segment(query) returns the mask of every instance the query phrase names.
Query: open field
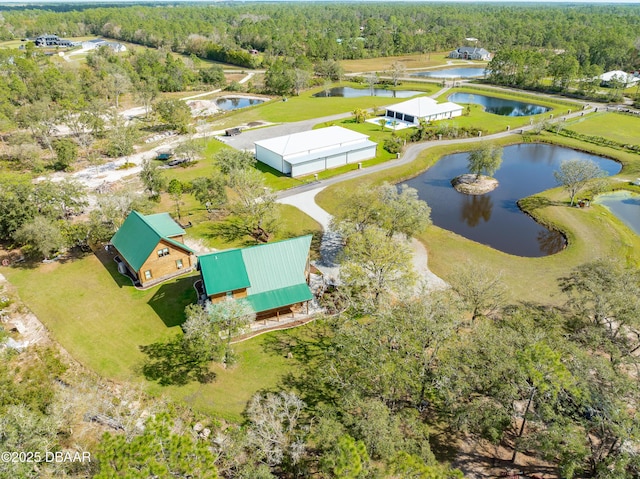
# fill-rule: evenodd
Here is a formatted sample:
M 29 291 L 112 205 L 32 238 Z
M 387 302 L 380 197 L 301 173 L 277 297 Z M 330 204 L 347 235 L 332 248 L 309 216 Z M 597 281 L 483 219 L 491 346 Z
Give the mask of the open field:
M 605 137 L 624 144 L 640 144 L 640 117 L 611 112 L 600 112 L 584 118 L 580 118 L 572 121 L 567 124 L 566 128 L 586 135 Z
M 415 54 L 376 58 L 353 60 L 342 60 L 340 63 L 346 73 L 351 73 L 389 70 L 394 62 L 399 62 L 408 69 L 417 69 L 430 67 L 443 66 L 449 64 L 469 64 L 469 62 L 461 60 L 454 60 L 447 57 L 450 52 L 437 52 L 421 54 Z M 479 64 L 484 64 L 484 62 L 476 62 Z
M 429 265 L 432 271 L 446 280 L 452 275 L 460 262 L 471 261 L 488 270 L 501 275 L 508 288 L 511 301 L 529 301 L 557 305 L 563 302 L 555 281 L 576 266 L 599 257 L 615 257 L 631 264 L 640 263 L 640 238 L 602 207 L 594 206 L 586 209 L 570 208 L 566 207 L 567 196 L 565 192 L 557 188 L 535 195 L 539 199 L 528 202 L 528 212 L 542 222 L 563 231 L 568 238 L 569 246 L 558 254 L 540 258 L 523 258 L 503 253 L 440 228 L 432 226 L 418 238 L 426 245 L 429 255 Z M 385 181 L 396 182 L 415 176 L 446 154 L 474 149 L 475 145 L 456 146 L 433 147 L 423 152 L 416 161 L 408 165 L 330 187 L 321 192 L 316 198 L 319 204 L 328 211 L 334 211 L 339 199 L 347 194 L 349 190 L 368 180 L 377 183 Z M 616 182 L 616 178 L 627 177 L 630 171 L 636 171 L 640 164 L 640 156 L 599 147 L 544 134 L 539 139 L 567 146 L 575 147 L 617 159 L 624 164 L 622 172 L 610 181 L 613 186 L 623 186 L 626 182 Z M 510 138 L 498 142 L 503 145 L 518 142 L 519 138 Z
M 286 102 L 276 101 L 248 109 L 243 109 L 227 113 L 224 117 L 215 121 L 216 128 L 222 129 L 253 121 L 266 121 L 276 123 L 299 121 L 350 112 L 357 108 L 369 108 L 380 107 L 398 102 L 398 99 L 368 96 L 357 98 L 327 97 L 313 97 L 313 94 L 323 91 L 322 87 L 306 91 L 299 96 L 288 97 Z M 427 95 L 438 91 L 439 87 L 435 84 L 412 82 L 405 82 L 398 89 L 424 91 Z M 342 82 L 330 86 L 349 86 L 359 88 L 364 88 L 364 86 L 356 83 Z

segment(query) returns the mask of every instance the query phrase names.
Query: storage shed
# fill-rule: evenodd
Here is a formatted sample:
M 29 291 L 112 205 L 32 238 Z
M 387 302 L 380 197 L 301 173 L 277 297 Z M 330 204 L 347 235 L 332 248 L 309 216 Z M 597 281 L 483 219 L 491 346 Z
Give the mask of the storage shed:
M 369 159 L 375 157 L 377 144 L 369 140 L 367 135 L 336 126 L 330 127 L 263 140 L 255 142 L 255 151 L 256 159 L 270 166 L 275 169 L 293 177 L 301 176 L 336 167 Z

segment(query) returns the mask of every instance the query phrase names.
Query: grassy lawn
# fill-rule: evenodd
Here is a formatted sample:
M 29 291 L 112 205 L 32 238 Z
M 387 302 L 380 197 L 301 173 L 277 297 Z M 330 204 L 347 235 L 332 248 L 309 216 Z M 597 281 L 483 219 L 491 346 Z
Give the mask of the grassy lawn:
M 394 62 L 399 62 L 408 69 L 413 69 L 431 67 L 442 65 L 445 66 L 449 60 L 456 64 L 458 62 L 448 59 L 449 51 L 443 52 L 405 55 L 377 58 L 353 60 L 343 60 L 340 63 L 346 73 L 351 73 L 389 70 Z
M 640 118 L 629 115 L 611 112 L 598 112 L 598 113 L 582 118 L 575 119 L 567 124 L 566 128 L 586 135 L 605 137 L 624 144 L 640 144 Z
M 194 280 L 193 274 L 155 287 L 146 291 L 137 291 L 127 279 L 118 273 L 112 260 L 101 254 L 102 260 L 92 254 L 69 262 L 35 266 L 31 268 L 4 269 L 3 273 L 17 288 L 22 298 L 50 331 L 53 337 L 77 360 L 102 376 L 119 381 L 140 383 L 152 394 L 165 394 L 173 399 L 182 400 L 199 410 L 216 414 L 230 420 L 239 421 L 246 402 L 257 391 L 275 388 L 285 375 L 296 371 L 298 359 L 286 359 L 286 352 L 274 346 L 281 343 L 288 344 L 313 334 L 318 329 L 313 324 L 289 331 L 272 333 L 233 346 L 238 354 L 238 363 L 228 370 L 214 365 L 215 380 L 205 384 L 194 382 L 181 386 L 174 385 L 164 386 L 145 380 L 141 372 L 146 357 L 138 347 L 162 341 L 180 333 L 184 307 L 196 299 L 192 284 Z
M 366 96 L 357 98 L 329 97 L 313 97 L 313 94 L 323 91 L 323 88 L 316 88 L 307 91 L 298 96 L 288 97 L 286 101 L 274 101 L 248 109 L 243 109 L 230 112 L 216 121 L 215 125 L 221 129 L 254 121 L 265 121 L 277 123 L 300 121 L 332 115 L 351 112 L 357 108 L 371 108 L 380 107 L 398 102 L 398 99 Z M 408 90 L 419 90 L 429 94 L 436 92 L 440 86 L 428 83 L 410 82 L 405 82 L 397 89 Z M 360 88 L 365 86 L 355 83 L 343 82 L 332 86 L 348 86 Z
M 511 301 L 531 301 L 549 304 L 560 304 L 564 299 L 559 293 L 556 283 L 557 278 L 569 272 L 571 268 L 598 257 L 615 257 L 632 264 L 640 263 L 640 238 L 626 227 L 603 207 L 596 205 L 586 209 L 568 208 L 563 202 L 567 202 L 567 194 L 558 188 L 535 195 L 541 199 L 529 202 L 528 211 L 543 223 L 560 229 L 568 237 L 569 247 L 557 254 L 540 258 L 524 258 L 506 254 L 443 229 L 433 226 L 418 237 L 428 248 L 430 268 L 445 280 L 452 276 L 458 263 L 470 260 L 488 270 L 502 275 L 504 282 L 508 285 Z M 340 199 L 348 194 L 350 190 L 368 180 L 374 183 L 380 183 L 384 181 L 398 182 L 416 175 L 447 154 L 473 149 L 477 145 L 451 145 L 431 148 L 423 152 L 416 161 L 393 170 L 382 172 L 327 188 L 316 197 L 319 204 L 328 211 L 334 211 Z M 611 180 L 611 184 L 623 186 L 624 182 L 616 182 L 617 178 L 629 176 L 629 172 L 637 171 L 640 167 L 640 158 L 635 155 L 550 135 L 541 135 L 541 140 L 581 149 L 617 159 L 623 163 L 623 171 Z M 503 145 L 517 142 L 517 137 L 499 141 Z

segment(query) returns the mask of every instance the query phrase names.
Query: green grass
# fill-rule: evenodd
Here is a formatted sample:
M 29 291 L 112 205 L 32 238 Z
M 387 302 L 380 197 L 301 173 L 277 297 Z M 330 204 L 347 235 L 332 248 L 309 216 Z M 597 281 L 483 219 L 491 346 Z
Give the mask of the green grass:
M 380 107 L 398 102 L 399 99 L 367 96 L 356 98 L 328 97 L 313 97 L 313 94 L 323 91 L 322 87 L 306 91 L 299 96 L 288 97 L 286 102 L 282 101 L 275 101 L 260 105 L 247 110 L 243 109 L 228 113 L 225 117 L 218 120 L 216 124 L 223 128 L 253 121 L 265 121 L 277 123 L 300 121 L 332 115 L 351 112 L 357 108 L 369 108 Z M 402 84 L 398 89 L 408 90 L 419 90 L 429 94 L 436 92 L 440 87 L 432 84 L 407 82 Z M 343 82 L 331 86 L 349 86 L 362 88 L 364 86 L 356 83 Z
M 284 376 L 298 369 L 298 359 L 286 359 L 286 353 L 273 347 L 273 343 L 287 342 L 313 334 L 315 327 L 311 325 L 290 331 L 272 333 L 237 344 L 234 348 L 238 355 L 238 364 L 228 369 L 214 365 L 215 381 L 205 384 L 194 382 L 181 386 L 162 386 L 144 379 L 141 370 L 146 358 L 138 347 L 167 340 L 180 332 L 179 324 L 183 321 L 184 306 L 197 300 L 192 285 L 196 275 L 191 274 L 144 291 L 139 291 L 132 287 L 130 281 L 118 273 L 113 261 L 100 253 L 102 260 L 93 254 L 65 262 L 21 268 L 4 269 L 3 273 L 17 289 L 22 299 L 46 326 L 54 338 L 77 360 L 100 375 L 114 380 L 141 384 L 152 394 L 166 394 L 172 399 L 184 401 L 199 410 L 217 415 L 233 421 L 240 421 L 242 412 L 249 398 L 257 391 L 275 389 Z
M 557 278 L 566 274 L 574 267 L 598 257 L 614 257 L 635 265 L 640 261 L 640 238 L 604 208 L 596 205 L 586 209 L 567 208 L 567 193 L 557 188 L 536 195 L 541 200 L 528 202 L 544 205 L 536 208 L 530 207 L 528 211 L 542 223 L 560 229 L 568 238 L 569 246 L 560 253 L 542 258 L 524 258 L 506 254 L 443 229 L 432 226 L 418 238 L 426 245 L 429 255 L 429 267 L 446 281 L 453 274 L 458 264 L 470 260 L 486 270 L 501 275 L 508 288 L 511 301 L 529 301 L 558 305 L 564 300 L 556 285 Z M 417 175 L 446 154 L 474 149 L 478 144 L 433 147 L 423 152 L 416 161 L 395 169 L 378 173 L 327 188 L 316 197 L 319 204 L 329 212 L 334 211 L 341 198 L 350 190 L 367 181 L 378 183 L 385 181 L 398 182 Z M 623 170 L 617 177 L 625 177 L 640 168 L 640 157 L 634 155 L 549 135 L 542 135 L 539 139 L 611 157 L 623 163 Z M 509 138 L 497 142 L 503 145 L 517 142 L 518 138 Z M 610 184 L 623 186 L 625 182 L 617 182 L 614 176 Z
M 487 134 L 505 131 L 509 126 L 512 130 L 529 125 L 532 121 L 535 123 L 549 118 L 552 113 L 556 117 L 568 112 L 568 106 L 574 109 L 579 108 L 574 104 L 560 101 L 556 102 L 540 97 L 522 94 L 512 94 L 486 88 L 465 87 L 467 86 L 448 91 L 437 98 L 439 102 L 445 102 L 450 95 L 458 92 L 462 93 L 481 94 L 488 96 L 519 101 L 526 101 L 550 108 L 550 111 L 537 115 L 522 117 L 511 117 L 488 113 L 484 111 L 482 105 L 469 104 L 469 109 L 465 108 L 464 115 L 446 122 L 461 127 L 473 127 L 481 129 Z
M 387 57 L 352 60 L 342 60 L 340 63 L 346 72 L 349 73 L 391 70 L 393 62 L 398 62 L 403 65 L 408 69 L 413 69 L 440 66 L 446 66 L 449 61 L 453 63 L 465 63 L 467 62 L 452 60 L 448 58 L 450 51 L 440 52 L 421 54 L 402 55 Z
M 585 135 L 598 136 L 604 137 L 625 144 L 640 144 L 640 118 L 629 115 L 611 112 L 598 112 L 598 113 L 577 119 L 572 121 L 567 124 L 566 128 Z

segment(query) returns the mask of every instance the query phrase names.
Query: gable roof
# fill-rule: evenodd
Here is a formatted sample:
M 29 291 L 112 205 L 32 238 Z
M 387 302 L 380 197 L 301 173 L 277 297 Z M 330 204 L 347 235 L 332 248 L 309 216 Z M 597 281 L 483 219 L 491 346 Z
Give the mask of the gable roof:
M 199 256 L 199 264 L 207 294 L 211 295 L 247 287 L 247 299 L 257 313 L 263 311 L 313 299 L 306 281 L 305 273 L 312 235 L 305 236 L 241 249 L 230 250 Z
M 163 213 L 145 216 L 136 211 L 132 211 L 110 241 L 113 245 L 129 264 L 132 268 L 138 271 L 154 250 L 160 241 L 164 240 L 171 244 L 193 254 L 195 252 L 182 243 L 171 238 L 185 234 L 184 230 L 172 219 L 168 213 Z
M 490 53 L 485 49 L 483 48 L 465 46 L 457 48 L 457 52 L 462 53 L 472 54 L 477 53 L 481 55 L 486 55 Z
M 314 150 L 334 148 L 349 144 L 367 141 L 368 135 L 337 126 L 330 126 L 330 127 L 285 135 L 264 140 L 256 141 L 255 144 L 278 154 L 288 161 L 288 157 L 309 153 Z

